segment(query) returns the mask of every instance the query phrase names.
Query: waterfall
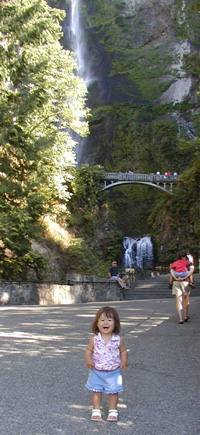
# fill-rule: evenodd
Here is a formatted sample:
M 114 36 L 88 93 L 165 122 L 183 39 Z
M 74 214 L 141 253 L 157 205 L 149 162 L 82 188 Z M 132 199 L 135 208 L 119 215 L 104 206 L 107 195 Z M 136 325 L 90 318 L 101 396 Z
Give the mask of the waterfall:
M 81 11 L 82 7 L 82 0 L 71 0 L 70 17 L 70 22 L 66 25 L 65 32 L 65 37 L 69 44 L 70 48 L 75 54 L 77 59 L 78 67 L 77 73 L 84 81 L 87 88 L 95 81 L 94 74 L 91 73 L 89 51 L 83 25 L 83 20 Z M 74 139 L 76 143 L 75 154 L 76 154 L 77 166 L 80 167 L 82 162 L 89 163 L 89 159 L 87 151 L 87 139 L 74 134 Z
M 87 86 L 94 80 L 90 71 L 89 53 L 88 52 L 85 34 L 82 24 L 81 17 L 81 0 L 71 0 L 71 20 L 70 29 L 72 45 L 72 49 L 75 53 L 77 58 L 78 66 L 78 74 L 83 78 L 86 85 Z
M 136 265 L 142 269 L 148 269 L 152 268 L 153 264 L 153 246 L 151 240 L 151 238 L 146 236 L 146 237 L 136 239 L 136 238 L 125 237 L 123 240 L 124 258 L 123 257 L 124 268 L 132 268 Z

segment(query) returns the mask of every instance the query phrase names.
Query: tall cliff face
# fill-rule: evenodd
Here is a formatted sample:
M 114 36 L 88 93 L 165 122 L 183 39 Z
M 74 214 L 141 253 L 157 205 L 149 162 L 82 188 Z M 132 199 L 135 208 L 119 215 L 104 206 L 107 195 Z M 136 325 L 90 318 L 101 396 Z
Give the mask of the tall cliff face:
M 197 10 L 198 0 L 79 0 L 80 22 L 87 48 L 85 52 L 85 62 L 89 64 L 91 77 L 88 87 L 88 104 L 91 108 L 93 116 L 90 123 L 90 134 L 85 144 L 79 148 L 79 163 L 101 163 L 107 170 L 124 171 L 131 169 L 136 172 L 176 171 L 180 172 L 189 166 L 189 157 L 179 149 L 179 140 L 193 139 L 195 134 L 194 117 L 199 110 L 199 102 L 197 94 L 199 77 L 199 57 L 200 15 Z M 147 218 L 152 205 L 160 194 L 146 188 L 127 188 L 111 192 L 109 197 L 118 218 L 118 226 L 127 235 L 140 236 L 148 232 Z M 64 25 L 64 35 L 63 44 L 70 48 L 70 36 L 69 25 L 71 13 L 71 0 L 58 2 L 67 10 L 67 19 Z
M 133 127 L 137 130 L 138 125 L 141 134 L 141 127 L 148 124 L 153 135 L 153 126 L 156 121 L 166 119 L 172 123 L 179 133 L 182 129 L 190 138 L 194 133 L 191 121 L 191 107 L 184 108 L 186 100 L 193 109 L 198 107 L 198 102 L 196 94 L 198 82 L 197 77 L 192 69 L 190 60 L 195 56 L 199 56 L 198 40 L 199 30 L 199 15 L 196 11 L 196 1 L 159 0 L 128 0 L 124 1 L 114 0 L 95 1 L 87 0 L 83 2 L 79 0 L 79 6 L 81 10 L 81 20 L 84 30 L 88 48 L 86 62 L 90 62 L 91 75 L 93 79 L 88 87 L 89 95 L 89 104 L 93 111 L 94 116 L 90 126 L 91 134 L 83 151 L 79 163 L 91 161 L 106 164 L 114 169 L 126 170 L 130 164 L 130 157 L 121 165 L 113 155 L 112 151 L 118 140 L 122 143 L 125 134 L 127 142 L 127 129 L 130 136 L 130 142 L 135 142 Z M 137 170 L 141 163 L 141 158 L 135 164 L 132 156 L 131 161 L 132 168 Z M 156 161 L 152 158 L 153 167 L 148 170 L 154 170 L 157 164 L 162 168 L 162 161 Z M 130 124 L 133 128 L 129 131 Z M 147 140 L 143 136 L 142 141 Z

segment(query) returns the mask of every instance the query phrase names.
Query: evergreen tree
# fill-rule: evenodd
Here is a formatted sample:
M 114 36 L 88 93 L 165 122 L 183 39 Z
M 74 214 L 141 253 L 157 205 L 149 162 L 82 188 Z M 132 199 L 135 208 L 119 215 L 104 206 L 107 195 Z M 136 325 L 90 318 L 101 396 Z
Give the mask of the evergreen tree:
M 26 278 L 27 265 L 33 267 L 40 278 L 44 263 L 42 257 L 33 253 L 31 249 L 31 239 L 36 238 L 41 232 L 41 216 L 50 212 L 58 212 L 59 207 L 65 204 L 69 197 L 66 181 L 69 177 L 69 168 L 74 165 L 75 159 L 73 151 L 74 142 L 72 138 L 72 132 L 85 137 L 88 132 L 88 123 L 82 120 L 87 119 L 87 111 L 85 107 L 86 88 L 83 82 L 75 73 L 77 66 L 76 61 L 72 53 L 62 48 L 59 41 L 62 35 L 60 23 L 64 18 L 64 11 L 50 8 L 45 1 L 20 0 L 10 1 L 5 0 L 0 3 L 1 30 L 0 35 L 0 93 L 1 97 L 0 110 L 0 182 L 0 249 L 1 277 L 6 278 Z

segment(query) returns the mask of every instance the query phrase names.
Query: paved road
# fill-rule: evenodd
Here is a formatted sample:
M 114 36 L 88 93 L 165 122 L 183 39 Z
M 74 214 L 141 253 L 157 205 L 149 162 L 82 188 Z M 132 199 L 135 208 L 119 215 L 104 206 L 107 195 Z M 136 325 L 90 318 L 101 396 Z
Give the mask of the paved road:
M 122 335 L 129 351 L 129 365 L 124 377 L 124 392 L 119 401 L 120 420 L 116 423 L 106 422 L 107 410 L 107 397 L 103 396 L 103 422 L 90 422 L 91 402 L 90 394 L 84 387 L 88 373 L 84 360 L 84 351 L 90 336 L 90 324 L 97 309 L 106 304 L 96 303 L 79 304 L 68 306 L 38 307 L 34 306 L 0 307 L 0 336 L 1 346 L 0 357 L 0 435 L 78 435 L 83 433 L 92 434 L 157 435 L 200 435 L 200 373 L 199 369 L 200 357 L 200 297 L 191 298 L 191 319 L 187 324 L 179 325 L 176 312 L 174 299 L 117 302 L 110 304 L 118 309 L 122 325 Z

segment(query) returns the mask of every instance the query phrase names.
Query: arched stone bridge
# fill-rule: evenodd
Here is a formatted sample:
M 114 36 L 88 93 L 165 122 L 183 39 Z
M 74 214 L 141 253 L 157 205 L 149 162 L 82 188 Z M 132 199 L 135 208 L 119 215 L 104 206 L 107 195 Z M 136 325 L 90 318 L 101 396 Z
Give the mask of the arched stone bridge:
M 163 191 L 168 194 L 172 195 L 172 186 L 177 183 L 177 175 L 166 175 L 148 174 L 130 173 L 132 172 L 124 173 L 121 172 L 117 173 L 109 173 L 111 172 L 105 174 L 103 191 L 118 186 L 126 184 L 142 184 L 151 186 L 159 189 Z

